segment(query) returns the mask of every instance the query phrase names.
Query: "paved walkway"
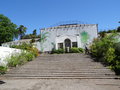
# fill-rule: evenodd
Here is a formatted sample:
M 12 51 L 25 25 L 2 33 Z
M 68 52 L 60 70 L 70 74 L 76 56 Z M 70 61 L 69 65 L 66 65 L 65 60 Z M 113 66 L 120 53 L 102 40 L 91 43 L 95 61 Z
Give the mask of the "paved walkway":
M 0 84 L 0 90 L 120 90 L 120 79 L 114 79 L 118 77 L 111 71 L 111 70 L 99 63 L 93 61 L 89 56 L 81 54 L 62 54 L 58 55 L 43 55 L 39 57 L 35 60 L 28 63 L 24 65 L 11 70 L 5 74 L 3 79 L 1 80 L 5 82 L 4 84 Z

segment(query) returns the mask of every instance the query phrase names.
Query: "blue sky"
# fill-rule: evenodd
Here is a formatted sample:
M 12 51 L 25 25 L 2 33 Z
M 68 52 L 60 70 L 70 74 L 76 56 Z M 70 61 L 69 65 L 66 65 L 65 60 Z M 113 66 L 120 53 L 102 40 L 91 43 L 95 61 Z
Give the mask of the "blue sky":
M 117 22 L 120 21 L 120 0 L 0 0 L 0 14 L 3 14 L 11 19 L 12 22 L 18 25 L 23 25 L 27 27 L 27 33 L 33 33 L 31 32 L 35 29 L 37 29 L 38 35 L 40 32 L 39 28 L 49 27 L 57 23 L 65 21 L 79 21 L 90 24 L 98 24 L 99 26 L 99 31 L 102 30 L 112 29 L 117 28 L 120 24 L 120 23 Z

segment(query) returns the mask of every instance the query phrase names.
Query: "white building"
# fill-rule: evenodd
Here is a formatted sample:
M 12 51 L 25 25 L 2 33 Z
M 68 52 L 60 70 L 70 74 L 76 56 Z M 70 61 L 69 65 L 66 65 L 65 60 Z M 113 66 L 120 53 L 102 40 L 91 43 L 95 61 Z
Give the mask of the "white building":
M 69 48 L 73 47 L 84 48 L 86 44 L 90 44 L 93 40 L 95 38 L 97 38 L 98 29 L 98 25 L 96 24 L 66 24 L 64 25 L 57 26 L 55 27 L 45 28 L 40 30 L 41 34 L 41 42 L 40 42 L 37 40 L 34 44 L 34 46 L 38 48 L 41 52 L 49 52 L 53 50 L 51 49 L 57 49 L 61 48 L 66 49 L 67 47 Z M 10 47 L 12 45 L 18 45 L 24 43 L 24 42 L 29 43 L 31 39 L 25 39 L 21 40 L 15 41 L 4 43 L 1 45 L 5 47 Z
M 40 45 L 38 42 L 37 44 L 37 48 L 42 51 L 44 52 L 48 52 L 52 50 L 54 48 L 56 49 L 61 48 L 66 49 L 67 47 L 71 48 L 72 47 L 85 48 L 83 47 L 87 44 L 89 44 L 94 40 L 92 39 L 97 38 L 98 29 L 98 25 L 96 24 L 64 24 L 66 25 L 62 25 L 54 27 L 41 29 L 41 40 Z

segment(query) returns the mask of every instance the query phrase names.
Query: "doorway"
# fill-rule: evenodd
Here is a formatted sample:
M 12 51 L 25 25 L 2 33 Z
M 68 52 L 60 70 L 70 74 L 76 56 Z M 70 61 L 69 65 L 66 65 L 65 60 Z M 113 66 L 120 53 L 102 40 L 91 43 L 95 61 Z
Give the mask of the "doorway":
M 64 44 L 65 42 L 65 49 L 68 53 L 69 50 L 67 50 L 71 48 L 71 40 L 69 39 L 65 39 Z

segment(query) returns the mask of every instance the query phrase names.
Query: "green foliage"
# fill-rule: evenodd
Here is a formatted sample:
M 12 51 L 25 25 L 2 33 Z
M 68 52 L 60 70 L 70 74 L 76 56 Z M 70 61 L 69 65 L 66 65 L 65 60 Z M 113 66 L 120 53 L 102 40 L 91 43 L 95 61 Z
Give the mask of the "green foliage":
M 39 52 L 37 48 L 33 47 L 33 45 L 32 44 L 28 44 L 24 43 L 20 45 L 12 45 L 11 48 L 15 48 L 25 50 L 29 52 L 32 52 L 35 57 L 37 57 L 39 54 Z
M 81 48 L 72 47 L 74 48 L 70 48 L 70 53 L 83 53 L 85 51 Z
M 40 38 L 40 35 L 37 35 L 37 30 L 36 29 L 32 31 L 34 32 L 31 34 L 29 34 L 23 35 L 21 39 L 31 39 Z
M 3 74 L 5 74 L 6 70 L 7 72 L 7 67 L 5 66 L 0 66 L 0 75 Z
M 17 63 L 20 63 L 19 59 L 18 61 L 19 55 L 15 55 L 17 56 L 12 56 L 6 60 L 8 60 L 8 66 L 11 67 L 15 67 L 19 64 Z
M 60 54 L 65 53 L 64 49 L 61 49 L 61 48 L 57 50 L 53 49 L 51 53 L 52 54 Z
M 99 34 L 103 33 L 107 33 L 105 34 L 110 33 L 120 32 L 118 31 L 119 27 L 118 27 L 117 31 L 116 29 L 108 30 L 100 31 Z
M 103 38 L 106 36 L 106 31 L 103 31 L 99 32 L 100 37 Z
M 120 25 L 117 29 L 117 32 L 120 32 Z
M 21 25 L 17 28 L 18 30 L 18 34 L 20 37 L 21 40 L 22 38 L 25 34 L 27 28 L 22 25 Z
M 27 53 L 25 57 L 26 57 L 27 61 L 32 61 L 33 57 L 34 58 L 36 57 L 32 54 L 34 53 L 29 53 L 31 52 Z
M 22 65 L 27 62 L 32 60 L 34 57 L 33 53 L 31 52 L 27 52 L 23 51 L 22 53 L 15 55 L 13 55 L 9 58 L 7 58 L 8 64 L 7 63 L 8 67 L 16 67 L 18 65 Z
M 18 49 L 22 49 L 23 51 L 20 53 L 15 54 L 10 56 L 11 57 L 6 58 L 7 62 L 8 60 L 7 66 L 10 67 L 15 67 L 19 65 L 23 65 L 25 63 L 29 61 L 32 61 L 37 55 L 38 57 L 38 53 L 39 54 L 37 49 L 35 48 L 30 44 L 22 43 L 24 44 L 20 45 L 16 46 L 18 45 L 11 46 Z
M 41 51 L 42 53 L 44 49 L 43 44 L 46 40 L 46 39 L 48 36 L 49 32 L 44 32 L 46 33 L 41 33 L 39 41 L 41 44 Z
M 118 34 L 114 34 L 113 32 L 113 34 L 106 36 L 103 38 L 99 38 L 94 40 L 92 45 L 90 47 L 91 49 L 90 50 L 93 56 L 99 59 L 96 60 L 101 60 L 98 58 L 104 57 L 104 56 L 108 50 L 110 48 L 114 47 L 115 42 L 118 42 L 115 40 L 115 36 Z
M 114 63 L 114 60 L 116 56 L 115 53 L 115 49 L 110 47 L 111 48 L 107 48 L 109 49 L 107 50 L 105 55 L 104 58 L 107 63 L 110 64 Z
M 80 52 L 78 48 L 74 47 L 72 48 L 70 48 L 70 52 L 73 53 L 79 53 Z
M 73 47 L 74 48 L 70 48 L 70 52 L 69 53 L 83 53 L 84 51 L 84 49 L 83 48 L 79 48 Z M 58 54 L 67 53 L 66 51 L 65 53 L 65 50 L 60 48 L 57 50 L 53 49 L 51 53 L 52 54 L 56 54 L 54 53 Z
M 3 43 L 11 41 L 16 37 L 17 37 L 18 33 L 17 35 L 18 30 L 17 29 L 17 25 L 11 22 L 11 20 L 7 17 L 1 14 L 0 15 L 0 45 Z
M 37 33 L 36 30 L 37 29 L 33 30 L 33 35 L 35 35 L 36 37 Z
M 46 36 L 50 33 L 48 32 L 44 33 L 41 33 L 40 42 L 45 42 L 47 37 L 49 36 Z
M 83 53 L 84 51 L 84 49 L 82 48 L 78 48 L 80 53 Z
M 35 38 L 32 38 L 30 42 L 30 43 L 34 43 L 35 42 Z
M 104 36 L 106 37 L 95 39 L 94 41 L 90 48 L 91 55 L 96 58 L 96 61 L 100 61 L 107 65 L 109 65 L 111 69 L 112 69 L 117 73 L 115 74 L 120 74 L 120 43 L 118 43 L 118 41 L 116 37 L 118 37 L 118 34 L 114 33 L 113 33 L 109 35 Z

